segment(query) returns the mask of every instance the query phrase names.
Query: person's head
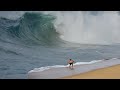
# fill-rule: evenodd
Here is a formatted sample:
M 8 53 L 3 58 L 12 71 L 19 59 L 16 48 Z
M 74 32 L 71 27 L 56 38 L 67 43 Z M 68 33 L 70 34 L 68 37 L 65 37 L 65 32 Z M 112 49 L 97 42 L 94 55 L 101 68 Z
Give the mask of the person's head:
M 70 60 L 72 60 L 71 58 Z

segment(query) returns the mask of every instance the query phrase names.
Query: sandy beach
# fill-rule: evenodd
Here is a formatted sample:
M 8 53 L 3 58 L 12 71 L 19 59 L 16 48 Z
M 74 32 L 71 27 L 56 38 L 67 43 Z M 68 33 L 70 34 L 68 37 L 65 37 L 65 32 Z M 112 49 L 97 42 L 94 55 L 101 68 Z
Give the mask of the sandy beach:
M 104 68 L 91 71 L 88 72 L 75 75 L 63 77 L 62 79 L 120 79 L 120 65 L 116 65 L 112 66 Z
M 75 65 L 73 70 L 71 70 L 67 67 L 53 68 L 42 71 L 39 71 L 39 69 L 37 70 L 33 70 L 29 72 L 28 73 L 28 79 L 120 79 L 120 59 L 114 58 L 113 59 L 107 60 L 105 60 L 98 62 L 90 64 L 80 65 Z

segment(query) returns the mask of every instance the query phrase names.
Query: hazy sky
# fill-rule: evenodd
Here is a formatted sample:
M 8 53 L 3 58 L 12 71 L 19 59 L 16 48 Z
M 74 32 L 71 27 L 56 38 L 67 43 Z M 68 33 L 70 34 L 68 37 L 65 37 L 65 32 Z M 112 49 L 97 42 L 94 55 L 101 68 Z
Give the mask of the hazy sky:
M 22 15 L 23 13 L 23 11 L 0 11 L 0 17 L 4 17 L 13 18 L 13 19 Z M 19 13 L 18 14 L 18 12 L 19 12 Z

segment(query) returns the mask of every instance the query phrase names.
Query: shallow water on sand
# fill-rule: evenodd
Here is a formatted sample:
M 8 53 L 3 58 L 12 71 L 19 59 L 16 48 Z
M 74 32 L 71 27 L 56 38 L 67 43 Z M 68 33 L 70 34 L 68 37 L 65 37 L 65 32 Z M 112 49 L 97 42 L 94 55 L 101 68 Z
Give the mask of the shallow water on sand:
M 106 60 L 105 60 L 91 64 L 77 65 L 74 66 L 74 69 L 71 70 L 68 66 L 64 67 L 54 68 L 42 71 L 34 72 L 32 72 L 28 73 L 28 78 L 31 79 L 54 79 L 61 78 L 67 76 L 69 76 L 82 73 L 97 69 L 111 66 L 115 65 L 120 64 L 120 59 L 118 59 L 112 58 L 114 59 Z

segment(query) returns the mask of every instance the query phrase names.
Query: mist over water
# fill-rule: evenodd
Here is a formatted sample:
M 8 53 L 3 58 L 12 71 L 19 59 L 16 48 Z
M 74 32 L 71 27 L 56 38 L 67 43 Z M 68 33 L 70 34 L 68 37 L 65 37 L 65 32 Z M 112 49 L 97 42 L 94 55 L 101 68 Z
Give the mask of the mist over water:
M 62 67 L 66 66 L 66 61 L 70 58 L 74 59 L 77 65 L 77 63 L 89 63 L 107 58 L 115 58 L 119 57 L 120 49 L 120 44 L 119 46 L 120 40 L 120 24 L 120 16 L 118 11 L 0 11 L 0 78 L 26 78 L 26 74 L 31 70 L 35 68 L 41 68 L 40 71 L 53 67 Z
M 90 12 L 76 12 L 72 11 L 74 12 L 62 12 L 64 13 L 59 12 L 56 14 L 57 18 L 55 24 L 55 28 L 56 26 L 57 31 L 61 33 L 61 38 L 64 40 L 77 43 L 94 44 L 107 44 L 120 43 L 120 39 L 119 35 L 120 31 L 120 17 L 118 12 L 113 11 L 97 12 L 96 13 Z

